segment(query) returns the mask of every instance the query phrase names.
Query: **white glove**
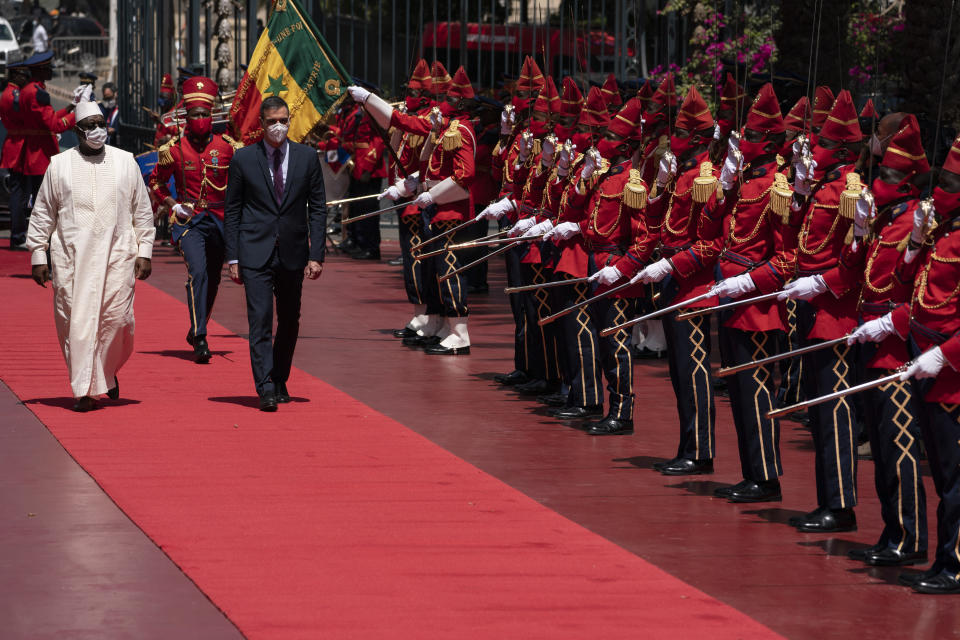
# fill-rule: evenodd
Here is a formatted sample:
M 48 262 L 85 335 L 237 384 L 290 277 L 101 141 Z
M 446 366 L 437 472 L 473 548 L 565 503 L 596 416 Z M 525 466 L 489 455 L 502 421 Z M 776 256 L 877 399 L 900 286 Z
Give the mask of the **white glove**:
M 508 213 L 516 208 L 512 200 L 508 196 L 491 204 L 486 207 L 477 215 L 477 219 L 498 220 Z
M 188 205 L 177 203 L 172 209 L 173 212 L 178 220 L 182 222 L 189 220 L 194 214 L 193 208 Z
M 598 151 L 592 147 L 586 152 L 586 156 L 581 174 L 581 178 L 585 180 L 589 179 L 601 164 L 601 158 Z
M 604 267 L 589 277 L 589 282 L 593 283 L 596 282 L 604 286 L 609 286 L 614 284 L 623 278 L 623 274 L 614 266 L 610 265 Z
M 557 139 L 554 135 L 549 135 L 543 140 L 542 144 L 541 161 L 544 166 L 548 167 L 552 167 L 555 161 L 555 155 Z
M 646 284 L 653 282 L 659 282 L 673 271 L 673 267 L 668 259 L 663 258 L 658 261 L 647 266 L 637 275 L 636 279 Z
M 663 157 L 661 158 L 658 169 L 658 174 L 656 180 L 658 186 L 662 189 L 676 174 L 678 169 L 676 159 L 673 153 L 665 153 Z
M 534 139 L 532 135 L 522 135 L 518 144 L 518 162 L 521 164 L 525 162 L 533 148 L 533 143 Z
M 392 185 L 383 192 L 379 194 L 378 199 L 387 199 L 395 201 L 403 197 L 399 189 L 396 185 Z
M 855 343 L 876 342 L 880 342 L 889 336 L 893 335 L 895 332 L 891 314 L 890 313 L 870 321 L 866 322 L 855 329 L 847 338 L 847 344 L 852 345 Z
M 733 131 L 728 137 L 728 149 L 735 149 L 739 150 L 740 136 L 737 131 Z
M 417 196 L 413 203 L 422 209 L 426 208 L 433 204 L 434 200 L 429 191 L 425 191 Z
M 574 222 L 562 222 L 554 227 L 547 235 L 544 240 L 561 241 L 571 238 L 581 233 L 581 229 L 578 223 Z
M 861 238 L 867 234 L 869 222 L 873 220 L 876 216 L 876 208 L 874 198 L 869 188 L 865 186 L 862 191 L 862 196 L 858 201 L 855 209 L 854 222 L 854 233 L 855 237 Z
M 807 196 L 811 193 L 813 184 L 813 175 L 818 163 L 809 156 L 803 156 L 807 161 L 799 160 L 795 165 L 795 171 L 794 190 L 801 195 Z
M 923 203 L 914 210 L 913 219 L 913 226 L 910 237 L 913 242 L 917 244 L 921 243 L 924 239 L 924 229 L 929 229 L 934 219 L 935 211 L 931 201 L 929 207 L 925 207 Z
M 337 150 L 328 150 L 326 153 L 326 160 L 329 164 L 337 161 L 339 156 Z
M 504 109 L 501 114 L 500 127 L 500 131 L 501 135 L 507 135 L 511 133 L 515 124 L 515 112 L 511 109 Z
M 560 153 L 557 162 L 558 175 L 565 176 L 569 173 L 569 171 L 575 151 L 575 146 L 567 140 L 560 148 Z
M 89 101 L 93 90 L 92 85 L 88 84 L 84 84 L 75 88 L 72 101 L 74 106 L 78 105 L 82 102 Z
M 731 190 L 743 165 L 743 159 L 742 155 L 736 147 L 730 147 L 722 168 L 719 180 L 723 191 Z
M 796 138 L 791 147 L 793 158 L 798 158 L 809 154 L 808 144 L 806 137 L 801 135 Z
M 713 140 L 719 140 L 721 137 L 721 130 L 719 124 L 715 124 L 713 132 Z
M 513 237 L 524 234 L 524 233 L 532 228 L 536 223 L 536 219 L 532 216 L 518 220 L 508 232 L 508 236 Z
M 442 113 L 438 110 L 434 109 L 429 112 L 429 120 L 433 129 L 438 129 L 441 125 L 443 121 Z
M 523 233 L 523 237 L 530 237 L 539 236 L 547 233 L 553 229 L 553 224 L 549 219 L 536 224 Z
M 786 284 L 784 288 L 778 296 L 778 300 L 797 299 L 807 301 L 827 291 L 828 287 L 821 275 L 814 275 L 799 278 Z
M 719 282 L 712 288 L 711 293 L 722 298 L 737 298 L 755 290 L 756 286 L 748 272 L 740 275 L 725 279 Z
M 905 372 L 901 374 L 900 379 L 902 381 L 912 378 L 922 379 L 936 377 L 940 372 L 944 365 L 945 361 L 941 348 L 938 346 L 930 350 L 923 353 L 909 366 Z
M 359 104 L 365 103 L 371 92 L 359 86 L 347 86 L 347 91 L 353 101 Z

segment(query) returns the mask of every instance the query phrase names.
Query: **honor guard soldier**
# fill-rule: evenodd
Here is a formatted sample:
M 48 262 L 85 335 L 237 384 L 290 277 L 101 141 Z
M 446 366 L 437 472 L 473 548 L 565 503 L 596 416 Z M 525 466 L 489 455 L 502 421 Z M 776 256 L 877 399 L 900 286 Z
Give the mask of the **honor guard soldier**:
M 207 340 L 207 324 L 218 292 L 224 259 L 223 216 L 228 171 L 233 154 L 241 145 L 226 135 L 212 133 L 211 109 L 218 94 L 217 84 L 209 78 L 196 76 L 185 81 L 183 88 L 183 105 L 186 110 L 186 121 L 183 134 L 174 138 L 160 148 L 158 162 L 149 179 L 149 186 L 156 198 L 168 206 L 171 212 L 172 242 L 178 246 L 187 268 L 186 294 L 190 325 L 186 340 L 194 348 L 194 362 L 207 364 L 212 356 Z M 175 179 L 177 199 L 172 198 L 168 185 L 171 176 Z
M 399 211 L 398 217 L 403 279 L 407 298 L 414 308 L 413 315 L 404 327 L 393 332 L 394 338 L 416 338 L 428 322 L 426 283 L 424 277 L 424 263 L 414 259 L 410 248 L 426 240 L 425 229 L 419 207 L 411 204 Z M 403 169 L 391 164 L 391 185 L 379 196 L 397 202 L 404 199 L 399 188 L 392 184 L 404 180 L 404 176 L 416 174 L 419 169 L 421 151 L 426 138 L 393 127 L 391 134 L 391 143 Z M 427 61 L 420 58 L 407 84 L 404 105 L 406 114 L 425 116 L 433 106 L 431 73 Z M 415 179 L 411 179 L 408 191 L 412 193 L 416 188 Z M 431 310 L 434 315 L 440 310 Z
M 473 216 L 469 188 L 475 176 L 475 143 L 473 130 L 466 113 L 462 111 L 462 100 L 475 96 L 464 68 L 459 67 L 444 100 L 425 117 L 399 113 L 379 97 L 360 87 L 348 87 L 351 97 L 366 108 L 383 128 L 393 127 L 427 138 L 421 158 L 421 167 L 418 175 L 419 193 L 413 201 L 422 211 L 432 235 L 449 232 Z M 436 287 L 431 294 L 439 298 L 440 315 L 431 315 L 421 337 L 403 340 L 410 346 L 422 346 L 429 355 L 466 355 L 470 353 L 470 341 L 467 326 L 467 290 L 459 275 L 460 263 L 457 253 L 447 248 L 455 242 L 455 234 L 445 238 L 441 246 L 445 252 L 433 258 L 436 271 Z M 414 195 L 406 190 L 401 196 Z M 407 186 L 400 182 L 398 188 Z
M 609 73 L 600 89 L 605 104 L 606 103 L 608 112 L 612 119 L 619 111 L 624 104 L 614 73 Z
M 173 111 L 176 105 L 176 90 L 170 73 L 164 73 L 162 77 L 158 100 L 159 117 L 157 119 L 156 131 L 154 141 L 154 147 L 160 147 L 180 132 L 174 121 Z
M 724 195 L 721 211 L 723 216 L 723 247 L 718 263 L 720 280 L 713 290 L 721 304 L 737 298 L 777 292 L 794 275 L 796 258 L 793 239 L 797 233 L 789 228 L 792 193 L 785 175 L 779 172 L 778 153 L 783 147 L 785 130 L 777 99 L 771 84 L 767 83 L 760 90 L 748 113 L 743 132 L 730 137 L 728 154 L 721 171 L 720 182 Z M 734 374 L 728 381 L 729 397 L 736 429 L 743 481 L 733 486 L 716 489 L 715 495 L 737 502 L 781 501 L 780 424 L 766 414 L 775 408 L 776 390 L 771 369 L 763 367 Z M 786 327 L 781 304 L 773 300 L 742 306 L 721 314 L 718 335 L 722 363 L 731 366 L 768 357 L 777 351 Z
M 907 341 L 911 356 L 916 357 L 901 375 L 902 380 L 913 379 L 918 399 L 920 427 L 935 488 L 940 501 L 937 510 L 937 544 L 932 566 L 924 572 L 901 574 L 899 581 L 922 594 L 960 594 L 960 440 L 960 283 L 960 141 L 959 137 L 950 148 L 933 195 L 932 204 L 914 209 L 913 224 L 902 260 L 898 263 L 896 276 L 900 283 L 915 283 L 909 303 L 897 306 L 889 313 L 862 325 L 855 336 L 867 335 L 871 341 L 883 341 L 894 334 Z
M 627 283 L 648 263 L 656 244 L 656 234 L 648 229 L 645 214 L 647 189 L 631 159 L 640 144 L 641 102 L 632 98 L 614 117 L 595 146 L 588 149 L 582 162 L 563 194 L 559 222 L 546 238 L 559 242 L 561 253 L 555 271 L 572 278 L 589 277 L 594 296 L 602 295 L 613 286 Z M 566 360 L 572 367 L 581 366 L 580 372 L 570 371 L 573 380 L 581 380 L 580 389 L 575 382 L 571 395 L 583 394 L 598 403 L 585 405 L 577 416 L 554 413 L 555 417 L 567 419 L 600 415 L 601 419 L 584 424 L 589 435 L 625 435 L 634 433 L 631 330 L 620 329 L 605 337 L 600 336 L 601 330 L 627 321 L 633 314 L 635 291 L 628 290 L 598 299 L 575 312 L 576 329 L 569 321 L 565 326 L 565 341 L 578 349 L 587 341 L 597 345 L 592 360 L 568 352 Z M 596 99 L 600 94 L 591 89 L 586 106 L 601 120 L 608 115 Z M 602 413 L 603 395 L 600 378 L 601 369 L 610 393 L 607 414 Z
M 811 346 L 844 337 L 856 327 L 858 291 L 832 292 L 822 275 L 837 265 L 845 246 L 852 242 L 854 213 L 861 194 L 861 184 L 855 168 L 862 140 L 857 114 L 849 91 L 841 91 L 820 130 L 811 158 L 803 156 L 794 164 L 795 214 L 801 221 L 797 243 L 798 279 L 787 284 L 780 298 L 798 299 L 797 320 L 802 346 Z M 849 398 L 841 397 L 811 408 L 810 417 L 816 460 L 817 508 L 801 517 L 792 518 L 790 523 L 802 532 L 823 533 L 855 530 L 856 480 L 857 457 L 854 410 Z M 809 399 L 853 386 L 857 360 L 855 347 L 842 343 L 804 354 L 804 392 Z
M 351 155 L 353 164 L 350 175 L 349 197 L 360 197 L 369 196 L 380 192 L 382 179 L 386 176 L 386 166 L 384 161 L 385 141 L 374 128 L 365 112 L 359 105 L 355 105 L 343 123 L 342 135 L 343 145 Z M 347 225 L 348 236 L 352 241 L 351 257 L 360 260 L 380 260 L 380 218 L 375 216 Z M 375 199 L 371 198 L 350 203 L 350 217 L 357 217 L 377 210 L 379 202 Z
M 860 293 L 859 316 L 862 325 L 848 339 L 849 343 L 861 342 L 858 367 L 865 381 L 891 374 L 909 360 L 906 342 L 891 333 L 874 342 L 877 324 L 869 322 L 885 315 L 894 307 L 909 303 L 913 283 L 899 281 L 895 272 L 913 229 L 914 215 L 924 216 L 920 199 L 921 186 L 928 185 L 930 168 L 924 152 L 918 123 L 914 115 L 907 115 L 881 160 L 872 183 L 872 198 L 861 198 L 854 220 L 854 241 L 846 249 L 839 265 L 823 275 L 831 291 L 840 292 L 853 289 Z M 875 475 L 875 484 L 884 525 L 879 541 L 871 547 L 851 551 L 850 556 L 871 565 L 896 566 L 924 562 L 927 556 L 927 522 L 923 482 L 920 474 L 919 419 L 912 381 L 898 381 L 863 392 L 864 423 L 869 435 Z
M 0 119 L 7 130 L 0 157 L 0 167 L 9 171 L 11 183 L 9 206 L 11 218 L 10 249 L 26 251 L 27 211 L 37 194 L 51 157 L 59 152 L 58 134 L 75 126 L 73 109 L 80 101 L 89 101 L 93 90 L 87 84 L 75 88 L 72 104 L 58 111 L 54 110 L 44 84 L 52 75 L 51 61 L 54 53 L 49 51 L 31 57 L 21 62 L 7 65 L 9 82 L 0 96 Z
M 472 110 L 474 130 L 477 143 L 476 158 L 476 177 L 471 186 L 471 196 L 476 214 L 480 213 L 486 206 L 496 200 L 500 190 L 500 181 L 494 177 L 493 164 L 493 150 L 499 141 L 499 121 L 504 105 L 498 101 L 478 95 Z M 482 261 L 466 273 L 470 293 L 485 293 L 489 292 L 488 275 L 488 261 Z M 468 240 L 479 240 L 489 235 L 489 221 L 484 219 L 471 226 L 463 236 Z M 468 263 L 478 260 L 486 254 L 486 248 L 478 248 L 472 251 L 465 252 L 463 260 Z
M 712 140 L 714 121 L 706 104 L 696 88 L 692 86 L 683 101 L 670 138 L 671 154 L 663 156 L 659 164 L 655 188 L 657 194 L 648 206 L 652 218 L 663 221 L 660 230 L 660 260 L 644 268 L 640 275 L 642 282 L 662 282 L 661 305 L 672 305 L 707 292 L 714 283 L 713 270 L 718 258 L 721 242 L 719 213 L 717 209 L 717 171 L 709 160 L 708 144 Z M 713 473 L 715 408 L 710 370 L 711 341 L 708 316 L 703 315 L 680 320 L 672 314 L 662 319 L 668 346 L 669 372 L 676 396 L 680 426 L 680 441 L 676 457 L 666 463 L 659 463 L 653 468 L 666 475 L 685 475 Z M 714 306 L 714 297 L 694 304 L 699 307 Z

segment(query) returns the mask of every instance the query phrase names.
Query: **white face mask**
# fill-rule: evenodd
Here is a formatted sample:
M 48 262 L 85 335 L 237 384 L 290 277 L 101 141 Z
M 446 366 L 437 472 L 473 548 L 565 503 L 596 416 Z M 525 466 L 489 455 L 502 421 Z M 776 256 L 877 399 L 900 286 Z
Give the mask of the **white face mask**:
M 289 127 L 288 125 L 281 123 L 275 123 L 267 127 L 266 132 L 266 136 L 268 140 L 277 145 L 281 144 L 286 139 Z
M 95 150 L 101 149 L 106 143 L 108 136 L 107 128 L 102 127 L 98 127 L 85 133 L 85 139 L 88 146 Z

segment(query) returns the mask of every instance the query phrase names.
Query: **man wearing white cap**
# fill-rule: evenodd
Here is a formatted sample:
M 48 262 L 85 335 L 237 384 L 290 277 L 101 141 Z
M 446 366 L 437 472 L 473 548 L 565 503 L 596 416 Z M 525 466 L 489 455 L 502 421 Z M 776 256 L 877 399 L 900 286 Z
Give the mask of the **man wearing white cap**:
M 117 372 L 133 351 L 134 322 L 133 307 L 135 278 L 143 280 L 150 276 L 152 249 L 155 233 L 149 196 L 133 154 L 104 144 L 108 136 L 105 121 L 97 103 L 84 101 L 76 106 L 76 130 L 80 146 L 53 157 L 41 183 L 27 234 L 27 245 L 32 254 L 32 277 L 42 287 L 49 280 L 53 280 L 55 324 L 70 376 L 76 411 L 87 411 L 97 408 L 96 396 L 106 393 L 112 400 L 120 397 Z

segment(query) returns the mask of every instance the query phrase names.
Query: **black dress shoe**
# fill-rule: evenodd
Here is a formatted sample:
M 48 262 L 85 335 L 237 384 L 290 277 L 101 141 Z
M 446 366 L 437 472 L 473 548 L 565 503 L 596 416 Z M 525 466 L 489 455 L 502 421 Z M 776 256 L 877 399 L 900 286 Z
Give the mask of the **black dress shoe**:
M 395 258 L 388 261 L 387 264 L 391 266 L 402 266 L 403 262 L 403 260 L 402 256 L 399 256 Z
M 712 474 L 714 471 L 713 459 L 693 460 L 682 458 L 678 459 L 658 469 L 663 475 L 672 476 L 699 475 Z
M 352 254 L 351 257 L 357 260 L 362 260 L 379 261 L 381 258 L 379 250 L 364 249 Z
M 603 408 L 599 405 L 581 406 L 568 406 L 560 407 L 548 410 L 547 414 L 552 417 L 562 420 L 571 420 L 584 419 L 592 417 L 598 417 L 602 415 Z
M 818 518 L 826 509 L 826 507 L 818 507 L 817 509 L 800 516 L 793 516 L 788 519 L 788 525 L 796 527 L 808 520 Z
M 268 393 L 260 396 L 259 409 L 264 412 L 273 412 L 277 411 L 277 406 L 278 402 L 275 393 Z
M 426 336 L 414 335 L 414 336 L 402 339 L 402 345 L 415 348 L 421 348 L 438 345 L 441 339 L 437 336 Z
M 598 422 L 591 423 L 587 430 L 587 435 L 600 436 L 623 435 L 630 435 L 634 433 L 634 428 L 632 420 L 623 420 L 611 417 L 608 417 Z
M 746 486 L 734 490 L 729 497 L 729 500 L 734 503 L 743 503 L 774 502 L 782 500 L 782 496 L 780 484 L 778 480 L 773 481 L 749 482 Z
M 194 346 L 194 338 L 192 329 L 187 331 L 186 340 L 188 344 L 192 347 Z
M 561 407 L 566 406 L 569 398 L 569 394 L 560 390 L 558 392 L 537 396 L 537 402 L 552 407 Z
M 900 551 L 890 547 L 866 554 L 864 561 L 867 564 L 873 566 L 908 566 L 918 564 L 926 563 L 927 557 L 927 551 L 912 552 Z
M 748 480 L 743 480 L 736 484 L 717 488 L 713 492 L 713 496 L 721 498 L 729 498 L 731 494 L 735 491 L 743 488 L 752 483 Z M 659 471 L 659 467 L 663 467 L 667 463 L 656 463 L 653 467 Z
M 904 571 L 899 574 L 897 580 L 899 584 L 912 587 L 921 581 L 932 578 L 940 574 L 941 569 L 935 565 L 924 571 Z
M 652 469 L 659 472 L 664 468 L 676 464 L 684 458 L 676 457 L 667 461 L 657 462 L 652 465 Z
M 871 546 L 852 549 L 847 552 L 847 555 L 850 559 L 863 562 L 868 554 L 876 553 L 885 549 L 887 545 L 878 543 Z
M 349 253 L 359 250 L 358 246 L 353 240 L 348 238 L 348 239 L 342 241 L 336 245 L 337 249 L 344 252 Z
M 529 376 L 524 372 L 520 370 L 515 370 L 507 374 L 498 374 L 493 377 L 494 381 L 505 386 L 512 386 L 525 383 L 529 380 Z
M 559 387 L 558 383 L 545 381 L 546 380 L 535 379 L 522 384 L 515 385 L 514 390 L 523 395 L 541 395 L 555 391 Z
M 277 383 L 276 385 L 275 398 L 277 403 L 290 403 L 291 401 L 290 396 L 286 387 L 286 383 Z
M 855 514 L 853 508 L 834 510 L 829 508 L 820 512 L 819 515 L 806 519 L 797 526 L 798 531 L 810 533 L 831 533 L 857 531 L 857 526 Z
M 115 382 L 114 387 L 108 390 L 107 393 L 108 398 L 112 400 L 119 400 L 119 383 L 116 375 L 114 381 Z
M 212 356 L 205 337 L 198 337 L 194 339 L 194 353 L 193 355 L 195 363 L 201 364 L 205 364 L 209 362 Z
M 88 395 L 81 398 L 73 405 L 72 410 L 76 412 L 88 412 L 97 409 L 98 407 L 96 400 Z
M 407 327 L 401 329 L 397 329 L 392 332 L 393 338 L 408 338 L 417 336 L 416 331 Z
M 912 587 L 918 593 L 939 595 L 960 594 L 960 582 L 955 575 L 942 570 L 941 572 L 934 576 L 924 578 L 915 583 Z
M 438 343 L 431 346 L 426 346 L 424 352 L 429 355 L 448 355 L 452 356 L 461 355 L 470 355 L 470 346 L 456 347 L 445 347 Z

